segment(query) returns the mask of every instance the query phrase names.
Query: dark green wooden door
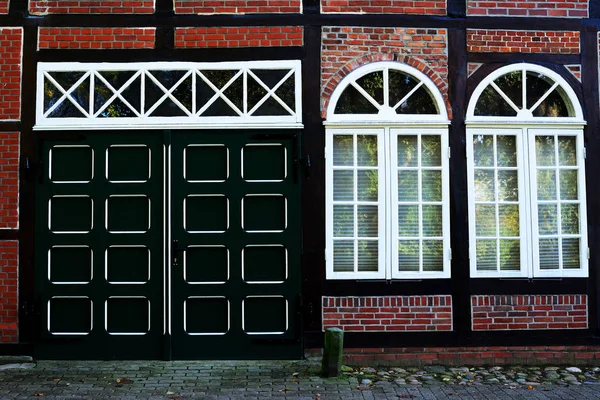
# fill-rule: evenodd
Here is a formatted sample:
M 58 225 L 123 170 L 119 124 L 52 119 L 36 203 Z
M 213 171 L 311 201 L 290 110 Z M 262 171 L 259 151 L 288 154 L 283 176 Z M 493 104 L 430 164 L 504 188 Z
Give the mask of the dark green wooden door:
M 35 292 L 37 308 L 40 313 L 36 351 L 37 358 L 161 358 L 161 346 L 164 327 L 163 308 L 164 223 L 163 212 L 163 133 L 137 133 L 117 132 L 92 134 L 41 136 L 38 149 L 41 161 L 36 196 Z
M 254 133 L 224 132 L 214 134 L 179 133 L 172 138 L 171 234 L 173 263 L 172 270 L 172 339 L 173 357 L 178 359 L 217 358 L 239 359 L 300 358 L 302 354 L 299 325 L 300 289 L 300 191 L 294 163 L 297 151 L 295 135 Z
M 217 133 L 120 132 L 41 136 L 38 148 L 41 168 L 37 178 L 36 197 L 35 296 L 39 315 L 35 352 L 37 358 L 158 359 L 171 356 L 175 359 L 298 358 L 302 356 L 299 321 L 300 293 L 300 249 L 299 186 L 294 163 L 297 150 L 295 135 L 224 131 Z

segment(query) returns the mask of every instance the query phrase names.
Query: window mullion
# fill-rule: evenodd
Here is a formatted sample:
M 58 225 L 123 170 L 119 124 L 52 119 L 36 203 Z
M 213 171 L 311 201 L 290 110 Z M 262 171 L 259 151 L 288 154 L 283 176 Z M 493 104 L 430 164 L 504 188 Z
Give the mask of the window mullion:
M 392 279 L 394 266 L 392 254 L 394 236 L 393 233 L 394 224 L 391 216 L 393 215 L 392 210 L 393 201 L 391 201 L 393 195 L 392 190 L 393 186 L 392 182 L 393 172 L 393 154 L 391 151 L 393 148 L 390 127 L 385 127 L 383 133 L 384 147 L 379 150 L 384 153 L 384 165 L 380 167 L 380 175 L 383 175 L 383 183 L 385 187 L 383 191 L 384 195 L 383 200 L 383 205 L 379 206 L 383 208 L 383 217 L 385 221 L 385 233 L 383 240 L 380 236 L 380 240 L 384 241 L 385 255 L 385 279 Z
M 561 202 L 560 191 L 559 156 L 559 147 L 558 142 L 559 138 L 558 134 L 553 134 L 554 142 L 555 164 L 554 172 L 555 176 L 556 186 L 555 191 L 556 189 L 557 216 L 557 228 L 557 237 L 558 251 L 559 261 L 558 270 L 560 275 L 562 275 L 563 266 L 562 235 L 562 217 Z
M 523 208 L 526 214 L 522 217 L 526 220 L 526 227 L 527 231 L 524 239 L 521 240 L 522 244 L 521 249 L 526 252 L 527 265 L 523 267 L 526 276 L 530 278 L 534 276 L 534 271 L 539 268 L 539 239 L 538 224 L 536 175 L 535 148 L 535 135 L 526 128 L 522 128 L 522 136 L 521 144 L 523 148 L 522 154 L 523 168 L 522 167 L 525 190 L 524 199 L 519 202 L 526 204 Z

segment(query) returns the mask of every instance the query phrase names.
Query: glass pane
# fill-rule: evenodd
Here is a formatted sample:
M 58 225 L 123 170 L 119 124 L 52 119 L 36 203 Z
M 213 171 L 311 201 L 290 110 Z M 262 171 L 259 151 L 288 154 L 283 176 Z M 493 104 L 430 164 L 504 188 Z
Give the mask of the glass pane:
M 404 171 L 400 170 L 402 171 L 398 171 L 398 201 L 403 202 L 414 201 L 418 201 L 418 171 Z
M 576 137 L 561 136 L 563 137 L 558 137 L 558 146 L 559 166 L 577 166 L 577 154 Z
M 161 116 L 168 117 L 187 116 L 188 114 L 177 104 L 170 99 L 166 97 L 160 104 L 157 108 L 152 111 L 150 115 L 154 117 Z
M 422 205 L 423 220 L 422 225 L 423 237 L 438 237 L 442 236 L 442 205 Z
M 559 170 L 560 188 L 560 196 L 561 200 L 578 200 L 578 170 Z
M 517 165 L 516 140 L 516 136 L 501 136 L 497 136 L 497 165 L 500 167 L 516 167 Z
M 540 200 L 556 200 L 556 170 L 537 170 L 537 198 Z
M 383 105 L 383 71 L 377 71 L 368 74 L 356 80 L 356 83 L 368 93 L 378 104 Z
M 579 234 L 579 204 L 561 204 L 561 228 L 562 234 Z
M 281 81 L 290 70 L 288 69 L 281 69 L 277 70 L 275 69 L 271 70 L 271 69 L 266 70 L 256 69 L 252 69 L 251 72 L 255 75 L 267 86 L 272 89 L 276 85 Z
M 580 269 L 580 240 L 576 238 L 571 239 L 562 239 L 562 245 L 563 267 L 565 269 Z
M 364 205 L 358 205 L 358 211 L 357 215 L 358 223 L 358 237 L 378 237 L 378 206 Z
M 490 135 L 478 135 L 473 137 L 474 165 L 476 167 L 494 167 L 494 136 Z
M 497 244 L 496 240 L 476 240 L 476 269 L 479 271 L 497 271 Z
M 555 157 L 555 144 L 553 136 L 535 136 L 536 160 L 536 166 L 556 166 Z
M 276 90 L 275 94 L 292 110 L 296 111 L 296 106 L 295 101 L 296 103 L 295 88 L 295 82 L 294 75 L 292 75 Z
M 419 240 L 400 240 L 398 244 L 398 270 L 407 272 L 412 271 L 419 271 Z
M 253 109 L 268 93 L 266 89 L 256 81 L 257 80 L 248 73 L 247 80 L 247 110 L 249 111 Z
M 354 241 L 333 241 L 333 247 L 334 257 L 333 264 L 334 264 L 333 268 L 335 272 L 354 272 Z
M 440 240 L 423 240 L 423 271 L 443 271 L 443 242 Z
M 84 118 L 85 116 L 72 102 L 66 99 L 60 103 L 48 116 L 50 118 Z
M 522 108 L 522 99 L 523 95 L 522 90 L 522 71 L 514 71 L 497 78 L 494 82 L 511 101 L 520 109 Z
M 413 93 L 406 101 L 399 105 L 396 109 L 396 114 L 437 114 L 436 103 L 432 96 L 426 87 L 423 85 Z
M 98 113 L 98 118 L 106 118 L 129 117 L 135 117 L 137 116 L 132 109 L 128 107 L 125 103 L 118 98 L 114 99 L 99 115 Z
M 227 103 L 221 98 L 217 98 L 200 114 L 203 116 L 238 116 L 239 114 Z M 202 108 L 205 105 L 201 105 Z
M 409 136 L 399 135 L 397 138 L 398 166 L 401 167 L 418 167 L 418 140 L 417 136 Z
M 426 167 L 437 166 L 441 166 L 441 137 L 436 135 L 437 136 L 431 136 L 423 135 L 421 138 L 422 155 L 421 156 L 421 165 Z
M 272 97 L 269 97 L 266 101 L 261 104 L 251 115 L 258 116 L 272 116 L 287 115 L 291 115 L 289 111 L 288 111 L 276 100 Z
M 409 93 L 409 92 L 420 82 L 411 76 L 399 71 L 393 70 L 389 70 L 389 98 L 390 106 L 393 107 Z
M 539 253 L 540 269 L 544 270 L 553 269 L 559 269 L 559 256 L 558 239 L 540 239 L 539 244 Z
M 121 94 L 126 101 L 136 110 L 141 113 L 141 77 L 137 77 Z M 95 93 L 99 92 L 96 86 L 94 89 Z M 98 82 L 96 79 L 96 84 Z
M 207 78 L 213 85 L 220 89 L 232 79 L 238 71 L 236 70 L 201 70 L 200 74 Z M 202 78 L 198 79 L 201 80 Z
M 358 271 L 361 272 L 378 271 L 378 241 L 362 241 L 358 240 Z
M 336 105 L 335 114 L 376 114 L 380 111 L 371 103 L 356 89 L 350 84 L 341 95 Z
M 417 205 L 398 205 L 398 233 L 400 237 L 419 237 L 419 214 Z
M 518 174 L 516 170 L 512 170 L 508 171 L 498 170 L 498 201 L 518 201 Z
M 442 171 L 430 171 L 424 170 L 422 173 L 422 201 L 442 201 Z
M 492 205 L 475 205 L 476 222 L 475 220 L 476 228 L 476 236 L 481 237 L 483 236 L 488 237 L 493 237 L 497 236 L 496 226 L 496 206 Z
M 559 87 L 557 87 L 544 99 L 536 109 L 532 111 L 533 116 L 538 117 L 569 117 L 569 108 L 570 102 L 568 99 L 568 95 Z
M 520 270 L 520 240 L 511 240 L 502 239 L 500 242 L 500 271 L 516 271 Z
M 474 115 L 479 116 L 516 116 L 517 113 L 492 86 L 487 86 L 482 92 L 475 106 Z
M 333 140 L 333 166 L 353 166 L 354 162 L 353 135 L 334 135 Z
M 73 71 L 66 72 L 50 72 L 49 75 L 63 88 L 65 92 L 69 90 L 76 82 L 84 76 L 85 72 Z
M 354 205 L 333 205 L 333 233 L 335 237 L 354 237 Z
M 358 185 L 357 196 L 359 201 L 378 201 L 378 170 L 357 170 L 357 177 Z
M 180 84 L 177 87 L 172 93 L 175 98 L 189 111 L 192 112 L 192 76 L 190 75 Z
M 241 75 L 222 92 L 239 110 L 243 112 L 243 79 Z M 201 107 L 203 104 L 197 105 L 197 107 Z
M 499 224 L 500 236 L 509 237 L 519 236 L 519 232 L 520 228 L 519 223 L 519 205 L 498 205 L 499 217 Z
M 538 207 L 538 225 L 539 233 L 543 235 L 549 235 L 558 233 L 557 219 L 557 206 L 553 204 L 539 204 Z
M 48 111 L 48 109 L 54 105 L 64 94 L 59 90 L 49 81 L 46 78 L 44 81 L 44 113 Z
M 333 170 L 333 197 L 334 201 L 354 201 L 354 182 L 353 171 L 343 170 L 344 171 L 337 170 Z
M 495 182 L 494 171 L 486 170 L 475 170 L 474 173 L 475 199 L 475 201 L 495 201 Z
M 540 73 L 531 71 L 527 71 L 526 76 L 526 103 L 527 109 L 530 109 L 551 87 L 554 83 L 554 81 L 548 77 Z
M 373 135 L 357 135 L 357 166 L 378 166 L 377 141 L 377 136 Z
M 155 71 L 149 71 L 149 75 L 150 74 L 155 77 L 157 81 L 161 83 L 164 88 L 168 90 L 172 88 L 188 71 L 176 70 L 157 70 Z M 148 77 L 147 81 L 151 79 Z

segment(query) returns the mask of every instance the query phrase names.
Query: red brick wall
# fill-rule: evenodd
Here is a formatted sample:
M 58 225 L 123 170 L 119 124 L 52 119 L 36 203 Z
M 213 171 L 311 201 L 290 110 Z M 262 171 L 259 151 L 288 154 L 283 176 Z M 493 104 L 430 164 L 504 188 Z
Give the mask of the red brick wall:
M 253 1 L 231 0 L 214 0 L 210 1 L 204 0 L 175 0 L 175 12 L 178 14 L 238 14 L 261 13 L 299 13 L 303 10 L 301 0 L 263 0 Z
M 577 65 L 567 65 L 565 66 L 572 74 L 575 78 L 581 82 L 581 65 Z
M 268 47 L 303 46 L 303 27 L 297 26 L 288 26 L 276 27 L 227 27 L 177 28 L 175 34 L 175 47 L 185 48 L 232 47 Z
M 398 14 L 438 15 L 446 15 L 446 0 L 419 0 L 415 1 L 397 0 L 365 0 L 361 1 L 349 0 L 321 0 L 321 11 L 324 13 L 358 13 L 379 14 L 383 13 Z
M 402 296 L 380 297 L 322 297 L 322 313 L 323 329 L 337 327 L 345 331 L 359 332 L 380 331 L 452 331 L 452 303 L 451 296 L 442 295 L 440 296 Z
M 396 61 L 415 67 L 432 79 L 446 100 L 449 113 L 450 109 L 447 96 L 447 78 L 448 74 L 447 57 L 447 38 L 445 29 L 387 28 L 355 27 L 330 27 L 324 26 L 322 30 L 322 115 L 324 119 L 330 97 L 341 80 L 348 74 L 362 65 L 378 61 Z
M 527 53 L 573 54 L 577 54 L 580 52 L 580 47 L 579 32 L 575 31 L 532 31 L 510 30 L 493 30 L 467 29 L 467 50 L 473 52 Z
M 63 14 L 145 14 L 154 13 L 154 0 L 30 0 L 29 5 L 29 12 L 34 15 Z
M 0 14 L 7 14 L 8 12 L 9 4 L 9 0 L 0 0 Z
M 9 342 L 13 343 L 18 341 L 18 288 L 17 284 L 18 278 L 18 241 L 0 241 L 0 342 Z
M 584 329 L 588 327 L 587 310 L 587 295 L 496 295 L 471 296 L 472 327 L 473 331 L 496 330 L 529 330 L 552 329 Z
M 20 117 L 21 75 L 22 38 L 23 34 L 22 28 L 0 28 L 0 120 L 18 120 Z
M 19 133 L 0 132 L 0 229 L 14 229 L 18 228 L 19 171 Z
M 155 40 L 155 28 L 70 28 L 39 28 L 38 49 L 111 49 L 154 48 Z
M 345 348 L 343 358 L 344 365 L 372 365 L 376 366 L 387 365 L 415 366 L 428 365 L 539 365 L 543 364 L 556 365 L 600 365 L 600 346 L 488 346 L 484 347 L 444 347 L 412 348 Z M 308 349 L 307 354 L 312 355 L 318 355 L 322 354 L 322 349 Z
M 510 2 L 502 1 L 476 0 L 467 0 L 467 15 L 495 16 L 535 17 L 561 17 L 584 18 L 588 18 L 588 0 L 538 0 L 534 1 L 520 0 Z

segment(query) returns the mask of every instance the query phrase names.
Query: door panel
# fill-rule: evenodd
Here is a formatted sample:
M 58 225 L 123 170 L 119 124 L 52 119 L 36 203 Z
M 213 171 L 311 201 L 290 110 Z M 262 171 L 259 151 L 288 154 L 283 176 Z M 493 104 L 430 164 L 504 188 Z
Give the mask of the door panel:
M 300 250 L 299 185 L 295 180 L 294 162 L 296 151 L 295 135 L 264 135 L 252 132 L 221 132 L 217 134 L 179 133 L 172 138 L 172 193 L 172 240 L 176 241 L 173 257 L 177 262 L 172 264 L 172 341 L 174 358 L 298 358 L 302 356 L 298 318 L 300 279 Z
M 40 315 L 36 351 L 37 358 L 142 358 L 161 358 L 164 325 L 163 312 L 164 225 L 163 220 L 163 153 L 162 134 L 144 133 L 118 133 L 77 135 L 76 140 L 68 135 L 46 138 L 41 134 L 39 150 L 41 162 L 36 193 L 35 294 Z

